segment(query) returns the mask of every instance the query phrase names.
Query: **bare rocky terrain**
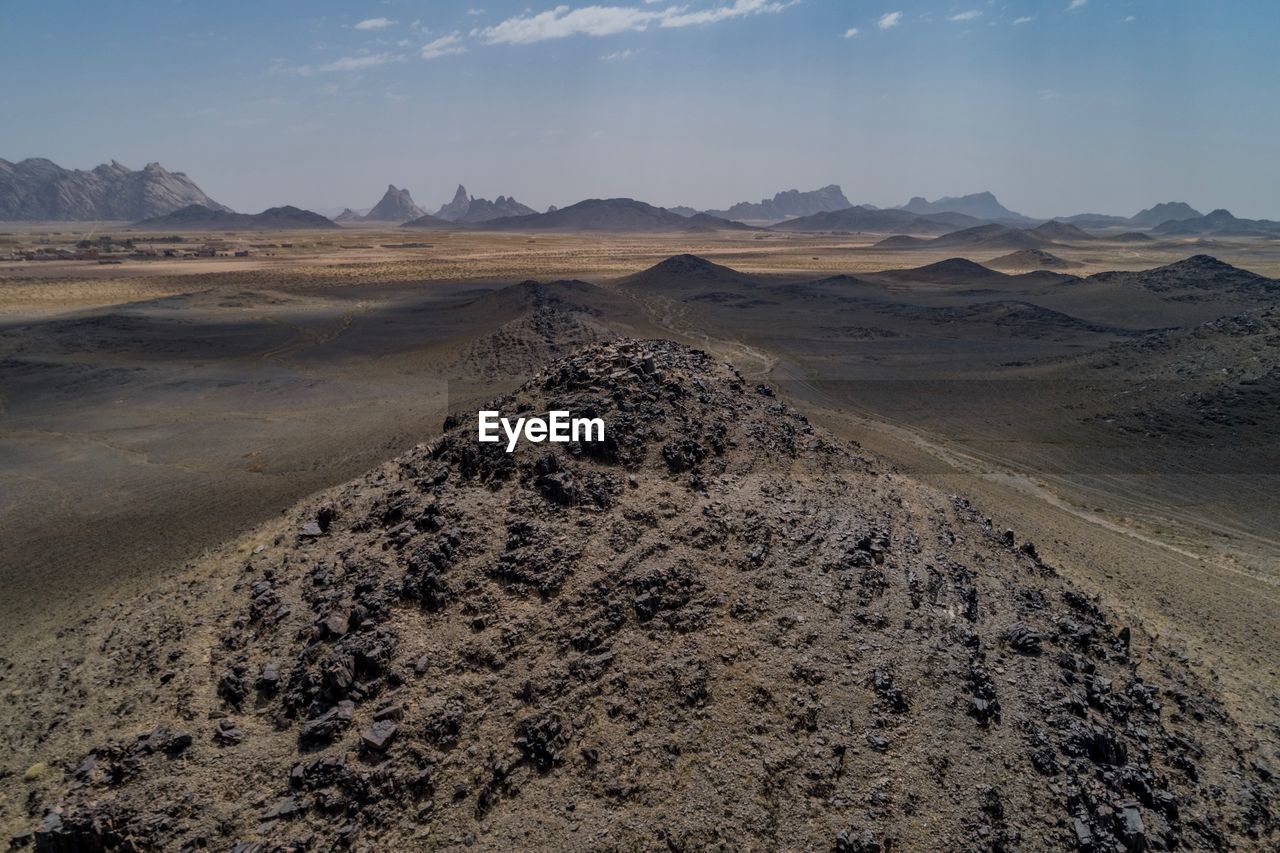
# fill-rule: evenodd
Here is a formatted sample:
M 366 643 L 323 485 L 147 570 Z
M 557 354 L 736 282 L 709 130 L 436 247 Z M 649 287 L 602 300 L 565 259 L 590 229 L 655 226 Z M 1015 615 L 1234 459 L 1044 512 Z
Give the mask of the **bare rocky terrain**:
M 770 846 L 917 847 L 929 826 L 954 827 L 964 845 L 1032 849 L 1079 844 L 1075 817 L 1098 846 L 1124 839 L 1116 804 L 1137 802 L 1144 846 L 1267 848 L 1265 821 L 1241 797 L 1257 784 L 1266 812 L 1280 735 L 1274 483 L 1280 430 L 1271 400 L 1277 258 L 1269 242 L 1251 239 L 1214 245 L 1125 237 L 1052 243 L 1052 253 L 1075 267 L 1008 274 L 984 265 L 989 249 L 880 250 L 870 235 L 732 230 L 619 235 L 437 229 L 425 234 L 361 223 L 345 230 L 187 234 L 179 245 L 221 247 L 208 259 L 0 261 L 0 562 L 6 635 L 0 643 L 1 726 L 12 749 L 0 769 L 0 826 L 23 839 L 62 804 L 66 830 L 45 833 L 45 843 L 84 847 L 77 828 L 129 824 L 137 845 L 203 838 L 211 847 L 329 841 L 356 823 L 358 846 L 508 845 L 579 824 L 578 847 L 606 846 L 589 833 L 626 827 L 626 847 L 734 845 L 737 822 L 787 815 Z M 558 469 L 464 482 L 452 456 L 426 458 L 443 418 L 519 387 L 558 360 L 621 338 L 678 340 L 733 363 L 741 379 L 672 344 L 627 344 L 669 361 L 674 382 L 707 403 L 661 401 L 644 461 L 617 463 L 558 450 Z M 679 754 L 656 736 L 658 670 L 641 669 L 619 640 L 604 642 L 646 703 L 620 736 L 587 723 L 604 679 L 559 683 L 552 665 L 517 662 L 590 656 L 562 639 L 587 605 L 575 578 L 621 590 L 623 540 L 662 536 L 703 588 L 736 596 L 749 586 L 771 620 L 799 612 L 817 631 L 824 681 L 790 677 L 790 627 L 760 643 L 698 591 L 706 628 L 668 628 L 656 647 L 624 583 L 622 637 L 673 673 L 690 657 L 725 684 L 704 707 L 677 705 L 661 723 Z M 1204 819 L 1170 818 L 1128 789 L 1065 805 L 1068 727 L 1042 725 L 1059 758 L 1058 776 L 1025 776 L 1023 718 L 1053 719 L 1006 681 L 1027 676 L 1045 698 L 1082 677 L 1051 666 L 1073 614 L 1068 591 L 1099 607 L 1099 642 L 1078 653 L 1125 695 L 1133 673 L 1159 690 L 1160 715 L 1087 703 L 1144 769 Z M 311 634 L 317 597 L 284 568 L 330 565 L 335 590 L 359 605 L 355 578 L 376 570 L 389 607 L 368 624 L 397 634 L 389 675 L 352 707 L 352 721 L 325 749 L 299 744 L 300 727 L 322 709 L 256 693 L 266 662 L 284 674 L 327 657 L 337 639 Z M 379 520 L 353 530 L 386 489 L 407 488 L 418 506 L 440 500 L 387 466 L 355 487 L 350 479 L 406 452 L 413 465 L 444 464 L 453 472 L 439 494 L 476 533 L 459 552 L 457 597 L 439 622 L 394 589 L 430 529 L 416 527 L 400 550 Z M 978 633 L 1003 716 L 984 729 L 963 711 L 972 694 L 952 684 L 969 660 L 950 648 L 952 614 L 911 605 L 910 575 L 930 564 L 960 594 L 945 555 L 978 577 Z M 591 778 L 576 756 L 617 741 L 643 775 L 709 803 L 723 821 L 667 820 L 659 843 L 646 834 L 660 813 L 681 815 L 651 781 L 644 799 L 605 797 L 628 821 L 604 824 L 587 806 Z M 751 650 L 775 695 L 817 697 L 820 743 L 743 732 L 736 673 L 720 670 L 724 636 Z M 375 817 L 332 825 L 313 790 L 288 786 L 292 766 L 331 752 L 372 781 L 412 760 L 439 768 L 438 784 L 421 799 L 393 781 L 339 789 Z M 827 580 L 834 552 L 817 544 L 887 523 L 885 591 L 868 612 L 847 603 L 831 623 Z M 512 506 L 548 532 L 550 545 L 515 551 L 531 562 L 561 545 L 567 573 L 557 593 L 495 575 Z M 439 683 L 495 703 L 454 751 L 417 734 Z M 679 473 L 660 455 L 685 415 L 702 423 L 723 419 L 739 443 Z M 801 411 L 842 454 L 760 453 L 738 423 L 793 423 Z M 556 711 L 570 743 L 545 775 L 510 737 L 526 713 Z M 767 757 L 795 754 L 778 787 L 727 803 L 705 779 L 748 780 L 743 743 Z M 972 749 L 955 788 L 940 788 L 918 765 L 935 725 Z M 885 801 L 847 776 L 815 788 L 808 753 L 841 743 L 863 779 L 908 783 Z M 1135 753 L 1133 728 L 1197 737 L 1208 794 L 1184 783 L 1163 733 Z M 481 771 L 462 772 L 491 751 L 511 765 L 516 791 L 477 819 Z M 608 505 L 554 502 L 537 483 L 564 470 L 575 484 L 624 483 Z M 875 710 L 873 671 L 901 644 L 907 712 Z M 516 398 L 537 408 L 553 391 L 573 400 L 637 387 L 622 364 L 573 391 L 526 386 Z M 382 763 L 358 745 L 393 692 L 409 704 Z M 257 581 L 269 579 L 291 611 L 278 635 L 246 615 Z M 75 246 L 80 236 L 51 226 L 10 226 L 0 245 Z M 758 525 L 786 545 L 758 572 L 733 562 Z M 544 701 L 495 701 L 508 672 L 557 685 Z M 512 657 L 493 628 L 512 616 L 547 628 Z M 1001 637 L 1018 620 L 1034 628 L 1044 653 L 1031 662 Z M 1040 616 L 1003 583 L 1021 569 L 1046 595 Z M 238 711 L 216 692 L 244 654 L 247 694 Z M 737 525 L 702 549 L 685 532 L 716 516 Z M 998 787 L 1004 827 L 975 807 L 978 785 Z M 342 512 L 319 537 L 298 535 L 327 502 Z M 210 741 L 225 713 L 253 751 Z M 130 769 L 76 778 L 90 751 Z M 419 678 L 412 667 L 431 650 L 448 668 Z M 672 507 L 650 529 L 637 502 Z M 606 518 L 638 526 L 607 535 L 590 524 Z M 942 530 L 965 541 L 960 550 L 929 546 Z M 1053 578 L 1016 551 L 1029 539 Z M 393 830 L 401 808 L 433 816 Z M 1120 628 L 1129 628 L 1129 661 L 1116 657 Z M 422 626 L 452 626 L 436 644 Z M 715 741 L 719 719 L 739 737 Z M 460 423 L 445 444 L 474 435 Z
M 557 361 L 495 407 L 512 413 L 562 407 L 607 419 L 605 443 L 502 449 L 477 443 L 467 413 L 445 422 L 445 434 L 351 483 L 320 494 L 141 599 L 67 628 L 62 663 L 5 676 L 19 707 L 3 728 L 10 753 L 48 755 L 45 767 L 31 768 L 25 801 L 5 800 L 6 821 L 25 811 L 31 832 L 14 840 L 52 850 L 132 847 L 269 849 L 511 847 L 917 849 L 944 837 L 957 849 L 1144 849 L 1266 847 L 1274 841 L 1275 779 L 1231 715 L 1175 653 L 1109 616 L 1107 605 L 1073 588 L 1030 542 L 997 528 L 966 500 L 926 488 L 827 434 L 730 367 L 670 342 L 621 340 Z

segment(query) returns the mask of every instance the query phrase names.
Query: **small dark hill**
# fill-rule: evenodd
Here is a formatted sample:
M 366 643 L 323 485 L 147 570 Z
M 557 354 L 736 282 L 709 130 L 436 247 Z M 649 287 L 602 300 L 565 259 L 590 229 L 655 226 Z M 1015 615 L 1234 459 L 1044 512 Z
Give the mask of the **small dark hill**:
M 704 289 L 709 286 L 724 289 L 754 287 L 760 283 L 757 279 L 733 269 L 691 254 L 682 254 L 668 258 L 641 272 L 619 279 L 617 283 L 626 288 L 649 292 L 675 292 Z
M 957 257 L 916 268 L 906 269 L 888 270 L 876 273 L 875 277 L 903 281 L 940 284 L 969 285 L 988 283 L 994 280 L 1004 280 L 1009 277 L 1005 274 L 964 258 Z
M 1160 293 L 1174 293 L 1180 291 L 1205 294 L 1231 294 L 1273 297 L 1280 293 L 1280 282 L 1233 266 L 1208 255 L 1200 254 L 1168 265 L 1136 272 L 1104 272 L 1088 277 L 1087 282 L 1100 283 L 1116 283 Z
M 403 223 L 401 227 L 442 230 L 457 229 L 464 227 L 452 221 L 442 219 L 435 215 L 429 214 L 423 214 L 417 218 Z
M 1052 270 L 1073 268 L 1079 265 L 1042 250 L 1038 249 L 1028 249 L 1014 252 L 984 262 L 985 266 L 1002 270 Z
M 292 206 L 272 207 L 258 214 L 240 214 L 194 204 L 168 214 L 143 220 L 131 227 L 146 230 L 268 230 L 335 229 L 342 227 L 320 214 Z
M 1082 242 L 1096 239 L 1093 235 L 1074 225 L 1053 220 L 1030 229 L 1030 232 L 1052 242 Z

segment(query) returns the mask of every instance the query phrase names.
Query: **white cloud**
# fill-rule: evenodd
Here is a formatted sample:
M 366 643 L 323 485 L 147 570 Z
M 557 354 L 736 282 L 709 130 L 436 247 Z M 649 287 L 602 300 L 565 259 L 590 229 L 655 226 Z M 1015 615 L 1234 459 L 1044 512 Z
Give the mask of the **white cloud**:
M 605 61 L 622 60 L 627 59 L 635 55 L 635 51 L 629 48 L 601 56 L 600 59 Z
M 384 29 L 392 26 L 395 22 L 384 17 L 378 17 L 363 20 L 355 25 L 355 29 L 367 31 Z
M 788 2 L 776 2 L 772 0 L 736 0 L 731 5 L 695 12 L 684 12 L 673 7 L 662 13 L 661 27 L 679 27 L 710 24 L 734 18 L 762 14 L 780 12 L 793 5 L 799 0 L 788 0 Z
M 973 20 L 982 16 L 982 12 L 978 10 L 969 10 L 949 16 L 949 20 L 953 22 L 963 22 Z
M 485 10 L 480 8 L 470 8 L 466 10 L 466 15 L 474 17 L 480 16 L 484 14 Z
M 464 53 L 468 50 L 462 43 L 462 37 L 457 31 L 437 38 L 423 46 L 419 55 L 424 59 L 432 59 Z
M 1123 19 L 1123 22 L 1128 23 L 1136 21 L 1136 16 L 1130 15 Z
M 850 27 L 844 34 L 844 38 L 849 39 L 856 38 L 860 33 L 859 28 L 855 27 Z
M 275 73 L 282 73 L 305 77 L 327 73 L 357 72 L 380 66 L 403 59 L 402 55 L 387 53 L 372 53 L 355 56 L 342 57 L 327 63 L 314 65 L 288 66 L 279 61 L 273 64 L 270 70 Z
M 901 22 L 903 13 L 900 10 L 883 14 L 878 20 L 877 25 L 881 30 L 887 30 L 896 26 Z
M 543 13 L 515 16 L 483 30 L 481 36 L 489 43 L 526 44 L 580 34 L 603 36 L 634 30 L 641 30 L 658 19 L 662 14 L 624 7 L 587 6 L 572 11 L 569 6 L 563 5 Z
M 1088 0 L 1072 0 L 1066 8 L 1066 11 L 1070 12 L 1082 8 L 1087 4 Z
M 1035 20 L 1034 16 L 1024 16 L 1014 19 L 1012 23 L 1015 25 L 1020 25 L 1032 22 L 1034 20 Z
M 488 44 L 527 44 L 577 35 L 604 36 L 647 29 L 650 25 L 671 28 L 710 24 L 734 18 L 780 12 L 798 0 L 736 0 L 731 4 L 701 11 L 689 12 L 686 7 L 673 6 L 662 10 L 647 10 L 639 7 L 590 5 L 574 9 L 567 5 L 560 5 L 549 11 L 536 14 L 523 13 L 484 29 L 479 34 Z

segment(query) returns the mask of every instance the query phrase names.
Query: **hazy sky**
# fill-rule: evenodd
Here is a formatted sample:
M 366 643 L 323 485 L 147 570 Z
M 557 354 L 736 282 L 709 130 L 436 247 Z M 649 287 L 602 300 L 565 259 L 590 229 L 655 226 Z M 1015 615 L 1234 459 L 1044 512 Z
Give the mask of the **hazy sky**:
M 824 0 L 602 0 L 599 4 L 485 0 L 257 0 L 253 3 L 5 0 L 0 10 L 0 158 L 43 156 L 82 169 L 114 158 L 136 169 L 152 159 L 187 173 L 217 200 L 247 212 L 286 202 L 312 208 L 369 207 L 389 182 L 408 187 L 419 205 L 435 210 L 461 181 L 476 195 L 512 194 L 536 208 L 590 197 L 631 196 L 664 205 L 721 206 L 787 189 L 840 183 L 853 203 L 903 204 L 911 194 L 933 197 L 992 189 L 1008 207 L 1035 216 L 1089 212 L 1130 214 L 1157 201 L 1185 200 L 1204 210 L 1223 206 L 1242 216 L 1280 218 L 1280 2 L 1276 0 L 962 0 L 955 2 Z

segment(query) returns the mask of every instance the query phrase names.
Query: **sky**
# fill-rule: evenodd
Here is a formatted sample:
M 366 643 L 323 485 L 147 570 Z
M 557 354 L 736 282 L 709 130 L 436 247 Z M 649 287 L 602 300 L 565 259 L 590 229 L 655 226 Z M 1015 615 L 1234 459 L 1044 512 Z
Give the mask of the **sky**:
M 917 194 L 931 198 L 990 190 L 1010 209 L 1040 217 L 1087 212 L 1129 215 L 1159 201 L 1185 200 L 1203 211 L 1225 206 L 1238 216 L 1280 218 L 1280 3 L 1275 0 L 960 0 L 953 2 L 830 0 L 516 0 L 290 0 L 199 2 L 2 0 L 0 15 L 0 159 L 45 157 L 71 169 L 116 160 L 136 169 L 153 160 L 190 176 L 214 199 L 246 212 L 284 203 L 325 211 L 373 206 L 389 182 L 410 189 L 417 204 L 434 212 L 462 182 L 476 196 L 510 195 L 538 209 L 591 197 L 629 196 L 658 204 L 709 208 L 838 182 L 852 202 L 895 207 Z

